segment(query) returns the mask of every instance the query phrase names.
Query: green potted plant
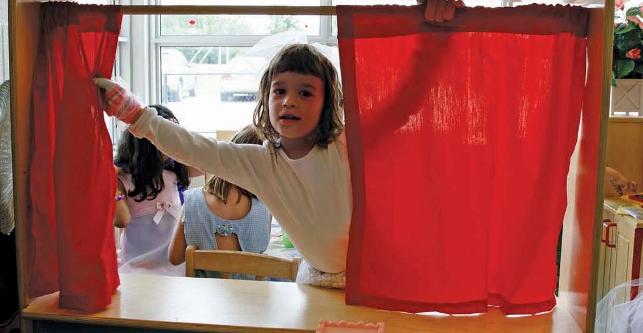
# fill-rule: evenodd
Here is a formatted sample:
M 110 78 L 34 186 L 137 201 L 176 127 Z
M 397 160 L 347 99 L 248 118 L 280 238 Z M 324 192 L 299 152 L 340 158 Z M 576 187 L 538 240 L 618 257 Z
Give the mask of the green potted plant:
M 615 0 L 615 28 L 613 52 L 612 85 L 612 115 L 640 115 L 643 108 L 643 59 L 642 55 L 643 47 L 643 19 L 641 15 L 641 9 L 640 2 L 623 0 Z
M 625 11 L 625 0 L 617 0 L 615 12 L 615 28 L 613 62 L 613 75 L 615 79 L 632 78 L 639 79 L 643 78 L 643 61 L 641 54 L 643 47 L 641 39 L 643 35 L 642 31 L 643 23 L 641 20 L 641 8 L 638 6 L 630 7 Z

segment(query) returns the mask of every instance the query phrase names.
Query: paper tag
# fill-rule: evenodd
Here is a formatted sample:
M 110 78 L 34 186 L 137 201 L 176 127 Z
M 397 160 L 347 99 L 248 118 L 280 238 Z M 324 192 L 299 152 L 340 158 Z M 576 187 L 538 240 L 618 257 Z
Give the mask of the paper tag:
M 336 321 L 321 321 L 317 327 L 316 333 L 384 333 L 384 323 L 379 322 L 377 323 L 356 322 Z
M 157 225 L 159 224 L 165 212 L 164 210 L 158 210 L 156 214 L 154 215 L 153 220 Z

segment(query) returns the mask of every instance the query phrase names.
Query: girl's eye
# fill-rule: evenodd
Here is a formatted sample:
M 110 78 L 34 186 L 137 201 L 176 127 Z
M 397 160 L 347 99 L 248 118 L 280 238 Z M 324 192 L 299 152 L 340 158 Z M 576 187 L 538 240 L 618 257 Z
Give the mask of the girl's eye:
M 308 91 L 304 90 L 303 89 L 300 93 L 301 96 L 308 97 L 312 96 L 312 93 Z
M 273 94 L 275 94 L 280 95 L 285 93 L 285 89 L 278 88 L 273 90 Z

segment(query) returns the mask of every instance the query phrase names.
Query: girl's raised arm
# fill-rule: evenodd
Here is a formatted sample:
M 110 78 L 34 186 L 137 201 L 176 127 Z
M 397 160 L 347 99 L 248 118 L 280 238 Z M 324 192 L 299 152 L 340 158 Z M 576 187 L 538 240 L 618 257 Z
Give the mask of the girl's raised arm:
M 134 136 L 147 138 L 161 151 L 175 160 L 203 171 L 217 176 L 255 193 L 261 190 L 256 187 L 256 179 L 261 176 L 261 170 L 266 170 L 270 168 L 270 156 L 265 147 L 257 145 L 238 145 L 226 142 L 218 142 L 188 130 L 173 122 L 160 117 L 153 108 L 145 108 L 129 92 L 111 80 L 99 78 L 94 80 L 95 84 L 102 90 L 106 105 L 106 112 L 131 125 L 129 129 Z

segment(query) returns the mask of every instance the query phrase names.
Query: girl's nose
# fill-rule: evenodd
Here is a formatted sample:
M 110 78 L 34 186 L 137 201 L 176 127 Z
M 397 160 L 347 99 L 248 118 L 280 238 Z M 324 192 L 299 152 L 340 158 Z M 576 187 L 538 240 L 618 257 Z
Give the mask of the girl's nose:
M 282 107 L 286 108 L 290 108 L 295 107 L 295 105 L 294 101 L 295 101 L 294 97 L 287 95 L 284 99 L 282 103 Z

